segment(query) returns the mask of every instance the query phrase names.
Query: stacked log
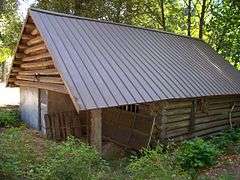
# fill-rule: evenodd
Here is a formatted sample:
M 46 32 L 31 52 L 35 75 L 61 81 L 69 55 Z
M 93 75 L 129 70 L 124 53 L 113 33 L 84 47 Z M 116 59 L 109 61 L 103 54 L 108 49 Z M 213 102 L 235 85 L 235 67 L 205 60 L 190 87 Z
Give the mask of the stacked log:
M 206 106 L 204 111 L 191 112 L 194 100 L 176 101 L 170 102 L 170 107 L 167 111 L 166 134 L 167 134 L 166 138 L 171 139 L 177 141 L 194 137 L 199 136 L 208 136 L 220 132 L 225 129 L 230 127 L 229 114 L 234 103 L 240 103 L 240 97 L 232 96 L 229 97 L 223 96 L 219 97 L 211 97 L 205 98 Z M 238 125 L 240 121 L 240 114 L 239 110 L 236 110 L 231 113 L 232 115 L 232 121 L 234 126 Z M 190 118 L 194 116 L 194 118 Z
M 46 46 L 36 27 L 32 22 L 28 22 L 25 26 L 21 40 L 20 40 L 13 64 L 13 66 L 9 78 L 9 83 L 13 85 L 14 84 L 18 86 L 27 86 L 46 89 L 55 91 L 63 93 L 68 93 L 61 78 L 59 73 L 55 68 L 54 63 L 49 52 L 48 51 Z

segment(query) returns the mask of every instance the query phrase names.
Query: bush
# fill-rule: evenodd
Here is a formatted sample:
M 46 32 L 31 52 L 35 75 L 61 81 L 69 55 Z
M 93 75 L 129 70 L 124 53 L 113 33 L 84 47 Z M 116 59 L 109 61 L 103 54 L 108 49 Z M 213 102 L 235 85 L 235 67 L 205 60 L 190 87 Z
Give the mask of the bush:
M 239 128 L 237 129 L 228 130 L 214 137 L 210 140 L 213 144 L 220 149 L 222 153 L 239 153 L 240 147 L 240 130 Z
M 178 163 L 171 161 L 173 160 L 171 156 L 167 152 L 163 152 L 162 147 L 158 147 L 154 150 L 147 150 L 143 151 L 143 155 L 139 158 L 135 157 L 132 161 L 127 167 L 133 179 L 158 179 L 160 178 L 165 180 L 172 179 L 188 179 L 188 177 L 186 173 L 176 164 Z
M 0 108 L 0 127 L 7 127 L 18 126 L 20 123 L 19 113 L 17 109 L 11 108 L 7 108 L 8 107 L 4 108 Z
M 41 176 L 44 179 L 59 179 L 64 180 L 85 179 L 98 179 L 103 177 L 108 167 L 106 163 L 96 151 L 89 146 L 82 143 L 75 139 L 71 137 L 65 142 L 56 145 L 50 148 L 45 163 L 40 170 L 41 170 Z
M 179 147 L 176 152 L 176 159 L 180 164 L 183 169 L 188 170 L 198 170 L 198 169 L 206 166 L 210 166 L 216 163 L 217 158 L 219 154 L 219 151 L 217 147 L 213 144 L 200 138 L 196 138 L 196 139 L 186 141 L 182 143 Z
M 30 177 L 30 173 L 35 172 L 35 170 L 37 166 L 40 161 L 38 160 L 35 146 L 31 144 L 32 140 L 32 136 L 29 134 L 25 132 L 25 127 L 21 127 L 19 128 L 11 128 L 7 129 L 2 133 L 0 135 L 0 175 L 8 177 Z
M 57 143 L 44 139 L 37 134 L 23 127 L 11 128 L 7 129 L 2 133 L 0 135 L 0 180 L 2 176 L 8 179 L 78 179 L 97 179 L 103 177 L 108 168 L 107 164 L 95 150 L 73 138 L 68 139 L 66 142 L 61 143 Z

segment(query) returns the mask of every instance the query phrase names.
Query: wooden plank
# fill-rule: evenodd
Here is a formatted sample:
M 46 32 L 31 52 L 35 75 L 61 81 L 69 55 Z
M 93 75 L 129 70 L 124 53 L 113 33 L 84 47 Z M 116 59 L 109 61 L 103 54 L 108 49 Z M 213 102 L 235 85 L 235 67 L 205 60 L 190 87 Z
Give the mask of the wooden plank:
M 19 66 L 22 68 L 32 68 L 41 67 L 45 67 L 54 65 L 52 60 L 48 60 L 46 61 L 41 61 L 30 63 L 23 63 Z
M 39 34 L 39 32 L 36 27 L 31 33 L 31 35 L 35 35 Z
M 32 30 L 35 29 L 35 25 L 33 24 L 27 23 L 26 25 L 25 23 L 25 28 L 28 29 Z
M 20 70 L 19 75 L 37 75 L 35 74 L 40 75 L 59 75 L 58 71 L 55 69 L 43 69 L 41 70 L 37 70 L 25 71 L 21 71 Z
M 30 35 L 24 34 L 23 34 L 21 38 L 21 39 L 25 40 L 29 40 L 35 37 Z
M 23 52 L 26 54 L 29 54 L 34 52 L 47 49 L 45 45 L 46 44 L 38 44 L 40 45 L 36 45 L 31 47 L 25 48 L 27 49 Z
M 99 109 L 95 110 L 91 110 L 91 120 L 90 118 L 91 122 L 91 145 L 96 148 L 97 151 L 100 152 L 102 151 L 102 111 Z
M 41 37 L 42 36 L 38 36 L 34 38 L 33 38 L 28 41 L 27 40 L 27 45 L 30 46 L 38 44 L 44 41 L 43 40 Z
M 68 94 L 68 92 L 64 85 L 63 85 L 48 83 L 35 82 L 25 81 L 24 81 L 19 80 L 15 81 L 15 84 L 19 86 L 32 87 L 43 89 L 45 89 L 58 92 L 61 93 Z
M 13 67 L 11 71 L 14 72 L 18 72 L 22 69 L 18 67 L 17 67 Z
M 20 44 L 18 45 L 18 49 L 27 49 L 28 47 L 28 46 Z
M 48 53 L 43 53 L 36 55 L 31 56 L 27 56 L 23 58 L 22 57 L 22 61 L 26 61 L 25 62 L 38 60 L 47 58 L 51 58 L 51 55 L 47 52 Z
M 29 81 L 36 82 L 50 83 L 59 84 L 63 84 L 63 82 L 61 78 L 59 77 L 44 77 L 38 76 L 40 77 L 32 76 L 19 75 L 15 77 L 18 78 L 16 79 Z
M 191 101 L 172 101 L 174 102 L 170 101 L 167 105 L 166 108 L 167 110 L 171 109 L 182 108 L 186 108 L 191 107 Z
M 20 59 L 24 57 L 25 56 L 24 53 L 16 53 L 15 57 L 18 59 Z
M 191 112 L 191 108 L 180 108 L 182 109 L 177 109 L 167 110 L 166 114 L 167 116 L 174 115 L 185 114 L 189 114 Z

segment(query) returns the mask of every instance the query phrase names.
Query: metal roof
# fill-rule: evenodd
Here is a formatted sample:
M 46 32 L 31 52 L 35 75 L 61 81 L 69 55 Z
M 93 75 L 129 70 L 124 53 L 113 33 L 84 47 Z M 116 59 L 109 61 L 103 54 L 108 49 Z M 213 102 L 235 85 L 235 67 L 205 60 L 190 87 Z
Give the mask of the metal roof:
M 203 41 L 192 38 L 154 30 L 90 19 L 57 13 L 36 9 L 30 9 L 30 15 L 44 40 L 54 60 L 56 66 L 63 78 L 70 93 L 75 99 L 81 109 L 89 109 L 109 107 L 121 105 L 156 101 L 166 99 L 185 98 L 218 95 L 240 94 L 240 73 L 238 72 L 211 48 Z

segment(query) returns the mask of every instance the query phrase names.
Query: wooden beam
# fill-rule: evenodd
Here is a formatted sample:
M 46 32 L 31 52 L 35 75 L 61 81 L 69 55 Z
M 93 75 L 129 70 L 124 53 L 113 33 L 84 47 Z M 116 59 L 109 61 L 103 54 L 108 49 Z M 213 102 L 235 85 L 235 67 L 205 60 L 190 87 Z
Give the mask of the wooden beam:
M 38 75 L 36 74 L 41 75 L 59 75 L 58 71 L 55 69 L 45 69 L 41 70 L 35 70 L 25 71 L 21 71 L 20 70 L 19 75 Z
M 21 38 L 23 40 L 29 40 L 34 38 L 34 36 L 28 35 L 27 34 L 23 34 Z
M 46 49 L 46 46 L 44 44 L 40 44 L 32 47 L 28 47 L 24 52 L 25 54 L 29 54 L 37 51 Z
M 19 75 L 15 77 L 18 78 L 16 79 L 23 80 L 37 82 L 51 83 L 58 84 L 63 84 L 63 82 L 61 78 L 59 77 L 45 77 L 39 76 L 41 77 L 33 76 L 27 76 L 23 75 Z
M 50 58 L 51 56 L 48 52 L 46 53 L 44 53 L 32 56 L 29 56 L 22 58 L 22 61 L 28 62 L 29 61 L 33 61 L 46 58 Z
M 21 69 L 18 67 L 13 67 L 11 71 L 14 72 L 19 72 Z
M 19 49 L 26 49 L 27 47 L 27 46 L 20 44 L 18 46 Z
M 30 63 L 23 63 L 20 65 L 22 69 L 23 68 L 30 68 L 41 67 L 45 67 L 49 66 L 54 65 L 52 60 L 47 60 L 49 61 L 42 61 Z
M 35 35 L 39 34 L 39 32 L 36 27 L 31 33 L 31 35 Z
M 32 24 L 27 23 L 25 26 L 26 29 L 31 29 L 31 30 L 35 29 L 35 26 Z
M 28 46 L 30 46 L 38 44 L 44 41 L 43 40 L 41 37 L 42 36 L 38 36 L 34 38 L 29 40 L 27 43 Z
M 18 58 L 23 58 L 25 56 L 24 53 L 16 53 L 15 57 Z
M 19 65 L 23 62 L 16 60 L 15 61 L 14 59 L 13 64 L 18 65 Z
M 43 89 L 49 90 L 61 93 L 68 94 L 68 92 L 64 85 L 61 85 L 49 83 L 34 82 L 24 81 L 18 80 L 14 82 L 16 83 L 15 84 L 19 86 L 31 87 Z
M 90 112 L 91 116 L 90 114 L 91 128 L 91 141 L 90 139 L 91 144 L 98 152 L 102 152 L 102 110 L 100 109 L 96 109 L 98 110 L 91 110 Z

